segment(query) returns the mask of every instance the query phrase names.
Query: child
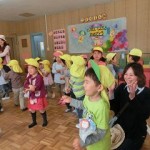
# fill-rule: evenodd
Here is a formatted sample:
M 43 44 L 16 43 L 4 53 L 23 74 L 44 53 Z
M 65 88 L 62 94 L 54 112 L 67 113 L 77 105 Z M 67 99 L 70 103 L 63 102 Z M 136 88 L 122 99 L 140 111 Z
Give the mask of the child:
M 118 79 L 119 66 L 118 68 L 117 64 L 116 53 L 108 53 L 106 56 L 107 62 L 107 66 L 112 73 L 116 80 L 117 79 Z
M 128 57 L 130 57 L 128 59 L 129 63 L 134 62 L 141 64 L 143 67 L 143 63 L 141 59 L 142 55 L 142 51 L 139 49 L 136 48 L 132 49 L 129 53 Z
M 48 123 L 47 118 L 46 111 L 45 109 L 47 105 L 48 107 L 48 103 L 46 99 L 46 90 L 45 90 L 43 78 L 40 71 L 39 70 L 39 65 L 37 61 L 35 59 L 31 58 L 29 59 L 25 59 L 26 64 L 27 62 L 28 67 L 28 71 L 29 75 L 26 79 L 25 84 L 24 82 L 25 93 L 28 93 L 29 95 L 28 106 L 29 110 L 31 113 L 32 119 L 32 123 L 27 127 L 31 128 L 37 125 L 36 118 L 36 111 L 38 110 L 41 114 L 43 119 L 43 123 L 42 125 L 43 127 L 47 126 Z
M 53 83 L 54 83 L 52 77 L 50 67 L 50 62 L 48 60 L 44 60 L 40 62 L 40 66 L 42 66 L 40 68 L 42 69 L 40 69 L 43 75 L 44 83 L 47 93 L 47 97 L 50 91 L 51 93 L 51 98 L 55 98 L 55 94 L 52 87 Z
M 60 58 L 61 55 L 62 57 L 63 53 L 61 51 L 57 51 L 52 54 L 55 56 L 56 60 L 57 61 L 53 63 L 52 68 L 52 72 L 54 75 L 54 82 L 56 86 L 57 89 L 59 89 L 60 94 L 60 98 L 63 94 L 63 90 L 65 85 L 65 81 L 63 77 L 64 75 L 64 69 L 65 69 L 62 64 L 62 62 Z
M 8 79 L 10 79 L 11 80 L 12 88 L 14 95 L 14 105 L 17 106 L 19 105 L 20 102 L 20 109 L 23 111 L 27 110 L 26 106 L 25 105 L 24 97 L 23 88 L 23 83 L 22 79 L 21 75 L 22 77 L 22 72 L 23 72 L 17 60 L 12 60 L 6 65 L 10 67 L 11 71 L 8 72 L 5 76 L 6 81 Z
M 60 56 L 62 63 L 65 68 L 64 73 L 65 84 L 64 91 L 65 95 L 66 95 L 70 96 L 70 92 L 71 90 L 69 80 L 70 82 L 70 74 L 71 60 L 71 56 L 67 54 L 63 54 L 65 55 Z M 72 107 L 68 104 L 70 103 L 66 103 L 67 109 L 65 110 L 66 114 L 67 112 L 71 112 L 72 111 Z M 63 101 L 59 101 L 61 102 Z M 64 103 L 60 103 L 62 104 Z
M 95 63 L 97 63 L 99 65 L 106 65 L 104 61 L 103 53 L 103 49 L 100 47 L 94 47 L 92 51 L 92 55 L 90 59 L 93 59 Z M 88 69 L 91 65 L 90 64 L 90 60 L 88 63 Z
M 83 88 L 84 77 L 86 69 L 85 63 L 86 65 L 86 63 L 83 57 L 81 56 L 72 56 L 71 59 L 73 63 L 71 66 L 70 71 L 70 84 L 72 92 L 71 93 L 71 97 L 74 98 L 75 98 L 80 101 L 83 101 L 85 95 L 84 86 Z M 80 108 L 75 109 L 77 110 L 77 112 L 78 118 L 82 118 L 82 116 L 83 110 Z
M 2 59 L 1 57 L 0 59 L 0 91 L 1 89 L 0 98 L 0 112 L 4 111 L 3 110 L 2 104 L 2 100 L 5 100 L 11 98 L 9 96 L 9 92 L 8 81 L 4 79 L 4 77 L 6 73 L 3 68 Z
M 64 101 L 67 102 L 71 102 L 70 104 L 75 107 L 78 108 L 84 108 L 83 115 L 83 119 L 80 119 L 79 134 L 79 138 L 75 139 L 73 143 L 73 147 L 77 150 L 81 150 L 83 146 L 87 148 L 87 150 L 110 150 L 110 146 L 111 144 L 110 140 L 109 119 L 109 105 L 108 98 L 106 94 L 100 81 L 101 79 L 101 74 L 99 66 L 92 60 L 90 62 L 91 66 L 93 67 L 86 70 L 84 83 L 85 95 L 86 95 L 83 102 L 72 99 L 66 96 L 63 96 Z

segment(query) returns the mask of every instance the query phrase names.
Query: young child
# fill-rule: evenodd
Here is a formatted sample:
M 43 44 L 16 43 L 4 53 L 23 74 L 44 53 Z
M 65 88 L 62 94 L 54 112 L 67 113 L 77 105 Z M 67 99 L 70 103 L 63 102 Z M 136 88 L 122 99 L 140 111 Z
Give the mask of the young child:
M 20 109 L 23 111 L 27 110 L 26 106 L 25 105 L 24 95 L 23 91 L 23 87 L 22 72 L 23 72 L 17 60 L 12 60 L 6 65 L 10 67 L 11 71 L 10 71 L 5 75 L 5 79 L 7 80 L 9 79 L 11 80 L 12 88 L 14 95 L 14 105 L 17 106 L 20 104 Z
M 4 79 L 4 77 L 6 73 L 3 68 L 2 59 L 1 57 L 0 60 L 0 91 L 1 89 L 0 98 L 0 112 L 3 112 L 4 110 L 2 106 L 2 100 L 5 100 L 10 98 L 9 95 L 8 81 Z
M 36 118 L 36 111 L 39 111 L 41 114 L 43 119 L 43 123 L 42 125 L 43 127 L 47 126 L 48 123 L 47 118 L 46 110 L 45 110 L 48 105 L 48 103 L 46 99 L 46 90 L 45 90 L 43 78 L 40 71 L 39 70 L 39 65 L 37 61 L 35 59 L 31 58 L 29 59 L 25 59 L 26 64 L 27 62 L 28 67 L 28 71 L 29 75 L 26 79 L 25 84 L 24 82 L 25 93 L 27 93 L 29 94 L 28 105 L 29 110 L 31 113 L 32 119 L 32 123 L 27 127 L 31 128 L 37 125 Z
M 60 56 L 62 63 L 65 68 L 64 73 L 65 84 L 64 91 L 65 95 L 71 96 L 70 95 L 71 90 L 69 80 L 70 82 L 70 74 L 71 60 L 71 56 L 67 54 L 63 54 L 65 55 Z M 72 111 L 72 107 L 68 104 L 70 103 L 66 103 L 67 109 L 65 110 L 66 114 L 67 112 L 71 112 Z M 59 101 L 61 102 L 63 101 Z M 62 104 L 64 103 L 60 103 Z
M 71 66 L 70 71 L 70 84 L 72 92 L 71 93 L 71 97 L 74 98 L 75 98 L 80 101 L 83 101 L 85 94 L 84 88 L 83 85 L 84 81 L 84 77 L 86 69 L 85 63 L 86 65 L 86 63 L 83 57 L 81 56 L 72 56 L 71 59 L 73 63 Z M 83 110 L 80 108 L 75 109 L 77 110 L 77 112 L 78 118 L 82 118 L 82 116 Z
M 103 53 L 103 49 L 100 47 L 94 47 L 92 50 L 92 55 L 90 59 L 93 59 L 96 64 L 101 65 L 106 65 L 106 63 L 104 61 Z M 88 64 L 88 68 L 91 67 L 90 62 L 89 60 Z
M 118 79 L 119 66 L 118 68 L 117 64 L 116 53 L 109 53 L 106 55 L 107 65 L 107 66 L 112 73 L 116 80 L 117 79 Z
M 83 117 L 80 121 L 79 130 L 79 138 L 75 139 L 73 143 L 73 146 L 75 150 L 81 150 L 83 146 L 87 148 L 87 150 L 110 150 L 111 143 L 109 125 L 109 107 L 108 96 L 107 96 L 102 84 L 101 83 L 101 74 L 99 66 L 92 60 L 91 59 L 90 63 L 92 67 L 86 70 L 84 83 L 85 95 L 86 95 L 83 102 L 83 103 L 74 99 L 69 98 L 71 97 L 63 96 L 64 101 L 66 102 L 70 102 L 70 106 L 71 105 L 77 108 L 82 108 L 84 109 L 83 113 Z
M 40 62 L 40 66 L 42 66 L 40 68 L 42 69 L 40 69 L 43 75 L 44 83 L 47 93 L 47 97 L 49 97 L 49 91 L 51 94 L 51 98 L 55 98 L 55 94 L 52 87 L 53 83 L 54 83 L 52 77 L 50 66 L 50 62 L 48 60 L 44 60 Z
M 142 51 L 139 49 L 135 48 L 133 49 L 129 52 L 128 59 L 129 63 L 134 62 L 141 64 L 143 67 L 143 63 L 141 59 L 142 55 Z
M 63 90 L 64 90 L 65 83 L 65 79 L 63 78 L 64 74 L 65 67 L 63 67 L 62 62 L 60 58 L 61 55 L 62 57 L 63 53 L 61 51 L 57 51 L 52 54 L 55 56 L 56 60 L 57 61 L 53 63 L 52 68 L 52 72 L 54 75 L 54 82 L 56 86 L 56 87 L 59 91 L 60 95 L 60 97 L 64 94 Z

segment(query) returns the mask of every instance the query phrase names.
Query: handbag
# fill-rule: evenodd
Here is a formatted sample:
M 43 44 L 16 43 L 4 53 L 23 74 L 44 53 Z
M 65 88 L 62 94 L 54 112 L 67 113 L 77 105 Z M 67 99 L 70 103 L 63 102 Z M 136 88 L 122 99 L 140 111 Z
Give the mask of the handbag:
M 110 120 L 109 125 L 111 128 L 110 127 L 111 139 L 111 149 L 113 150 L 119 147 L 123 142 L 125 138 L 125 134 L 123 129 L 122 128 L 119 124 L 115 124 L 114 126 L 114 124 L 120 116 L 129 105 L 131 103 L 127 102 L 124 106 L 119 112 L 119 113 Z

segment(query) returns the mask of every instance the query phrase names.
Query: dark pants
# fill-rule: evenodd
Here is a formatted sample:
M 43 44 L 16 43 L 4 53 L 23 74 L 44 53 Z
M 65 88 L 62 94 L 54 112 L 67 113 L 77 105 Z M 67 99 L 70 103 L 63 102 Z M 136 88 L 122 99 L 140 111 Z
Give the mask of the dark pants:
M 124 140 L 125 141 L 121 144 L 122 145 L 115 150 L 141 150 L 143 144 L 146 137 L 142 137 L 137 139 L 131 140 L 133 139 L 128 139 L 128 138 Z
M 0 89 L 2 90 L 2 97 L 9 96 L 9 85 L 7 84 L 2 84 L 4 85 L 0 85 Z

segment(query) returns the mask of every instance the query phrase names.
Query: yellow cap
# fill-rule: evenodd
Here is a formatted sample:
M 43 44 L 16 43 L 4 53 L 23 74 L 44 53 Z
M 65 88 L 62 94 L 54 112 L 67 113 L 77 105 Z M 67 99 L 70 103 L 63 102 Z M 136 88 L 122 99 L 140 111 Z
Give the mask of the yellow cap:
M 79 56 L 71 56 L 71 59 L 73 63 L 71 66 L 70 70 L 70 74 L 75 77 L 84 78 L 86 68 L 85 67 L 85 61 L 83 57 Z
M 2 59 L 0 56 L 0 69 L 2 69 L 3 68 Z
M 43 64 L 44 68 L 44 70 L 48 73 L 52 72 L 51 71 L 50 67 L 50 63 L 49 60 L 43 60 L 43 61 L 39 63 L 42 64 Z
M 28 65 L 29 65 L 39 68 L 39 64 L 35 59 L 31 58 L 27 59 L 25 59 L 25 61 L 27 64 Z
M 116 54 L 117 53 L 110 53 L 106 55 L 107 62 L 111 61 Z
M 99 51 L 103 53 L 103 49 L 100 47 L 95 47 L 94 46 L 93 51 Z
M 65 54 L 59 57 L 64 60 L 65 60 L 67 67 L 70 68 L 71 66 L 71 56 L 69 54 Z
M 14 72 L 18 73 L 22 73 L 23 72 L 17 60 L 10 60 L 8 64 L 6 65 L 10 67 L 11 67 Z
M 142 51 L 139 49 L 135 48 L 130 51 L 129 55 L 141 57 L 142 55 Z
M 41 58 L 37 57 L 34 59 L 37 61 L 41 60 Z
M 46 65 L 50 67 L 50 61 L 48 60 L 44 60 L 40 62 L 41 64 Z

